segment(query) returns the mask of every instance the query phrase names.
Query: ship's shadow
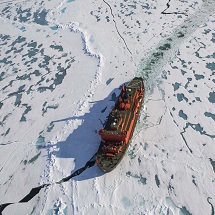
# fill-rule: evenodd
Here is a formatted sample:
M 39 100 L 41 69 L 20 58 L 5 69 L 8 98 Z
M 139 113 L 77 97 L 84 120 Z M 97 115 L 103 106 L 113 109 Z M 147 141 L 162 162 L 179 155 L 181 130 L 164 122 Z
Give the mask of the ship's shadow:
M 65 141 L 60 142 L 50 147 L 55 147 L 56 150 L 50 153 L 49 156 L 53 155 L 59 158 L 74 158 L 75 162 L 75 167 L 71 172 L 65 173 L 65 176 L 68 176 L 73 173 L 77 170 L 82 168 L 92 157 L 98 150 L 100 143 L 101 139 L 98 132 L 103 126 L 110 111 L 114 105 L 118 95 L 120 94 L 120 88 L 115 88 L 107 97 L 102 100 L 90 103 L 91 107 L 87 113 L 83 113 L 83 115 L 79 116 L 71 116 L 70 118 L 57 120 L 53 122 L 56 123 L 62 121 L 69 121 L 69 123 L 81 123 L 68 137 Z M 72 179 L 79 181 L 86 180 L 92 178 L 98 177 L 104 174 L 95 164 L 94 166 L 85 170 L 79 175 L 76 176 Z

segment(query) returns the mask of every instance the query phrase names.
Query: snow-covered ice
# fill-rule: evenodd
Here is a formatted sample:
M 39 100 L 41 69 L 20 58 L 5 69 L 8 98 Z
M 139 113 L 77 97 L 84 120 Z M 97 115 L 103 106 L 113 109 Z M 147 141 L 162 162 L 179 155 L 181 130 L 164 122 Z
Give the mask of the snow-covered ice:
M 28 0 L 0 1 L 0 96 L 1 121 L 0 126 L 0 204 L 13 203 L 4 208 L 2 215 L 25 214 L 63 215 L 96 214 L 122 214 L 205 215 L 214 215 L 215 199 L 215 48 L 215 5 L 213 0 L 167 0 L 163 1 L 153 0 L 140 1 L 126 0 L 122 1 L 108 0 L 79 1 L 75 0 Z M 100 143 L 98 132 L 102 127 L 119 92 L 119 87 L 136 76 L 143 77 L 146 90 L 144 104 L 128 152 L 115 170 L 105 175 L 97 166 L 85 167 L 96 152 Z M 32 189 L 38 187 L 38 194 L 31 199 L 18 204 Z M 55 183 L 78 171 L 85 170 L 65 182 Z

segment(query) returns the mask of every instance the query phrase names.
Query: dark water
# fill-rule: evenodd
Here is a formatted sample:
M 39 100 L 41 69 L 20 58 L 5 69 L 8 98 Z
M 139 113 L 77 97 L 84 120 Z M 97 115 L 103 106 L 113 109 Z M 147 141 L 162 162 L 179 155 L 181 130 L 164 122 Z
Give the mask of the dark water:
M 87 169 L 95 165 L 96 158 L 96 154 L 94 154 L 90 160 L 81 168 L 77 170 L 70 175 L 66 177 L 55 183 L 51 184 L 44 184 L 40 186 L 32 188 L 30 192 L 18 202 L 17 203 L 23 203 L 30 201 L 33 198 L 37 195 L 39 194 L 40 190 L 51 185 L 56 184 L 60 184 L 68 181 L 72 178 L 79 175 Z M 0 215 L 2 215 L 2 211 L 8 206 L 12 204 L 17 204 L 15 203 L 17 202 L 10 202 L 12 203 L 7 203 L 0 205 Z

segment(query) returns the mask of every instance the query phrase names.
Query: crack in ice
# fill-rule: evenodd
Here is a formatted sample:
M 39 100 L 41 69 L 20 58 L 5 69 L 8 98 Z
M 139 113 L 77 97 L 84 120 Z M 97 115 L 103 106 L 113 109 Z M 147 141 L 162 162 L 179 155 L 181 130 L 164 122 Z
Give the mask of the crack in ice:
M 215 133 L 214 135 L 212 134 L 205 133 L 207 132 L 204 130 L 203 129 L 199 123 L 195 124 L 189 123 L 190 122 L 186 123 L 186 127 L 184 129 L 183 133 L 185 133 L 187 128 L 190 126 L 192 129 L 198 132 L 202 135 L 208 136 L 209 137 L 213 139 L 214 137 L 215 139 Z
M 171 0 L 169 0 L 166 5 L 168 7 L 166 9 L 161 12 L 161 14 L 165 14 L 166 15 L 171 14 L 175 14 L 188 16 L 186 13 L 182 12 L 165 12 L 170 8 L 170 4 Z
M 79 175 L 87 169 L 94 166 L 96 161 L 96 157 L 97 153 L 91 157 L 91 158 L 85 165 L 74 172 L 70 175 L 64 178 L 57 182 L 51 184 L 49 183 L 41 185 L 37 187 L 32 188 L 30 192 L 23 198 L 18 202 L 17 203 L 24 203 L 29 201 L 37 195 L 43 187 L 44 188 L 50 186 L 50 185 L 59 184 L 69 181 L 72 178 Z M 12 204 L 17 204 L 15 203 L 17 202 L 12 202 L 10 203 L 5 203 L 0 205 L 0 215 L 2 215 L 2 211 L 8 206 Z
M 116 30 L 118 34 L 123 41 L 129 53 L 132 55 L 132 53 L 128 47 L 128 46 L 125 40 L 120 33 L 118 29 L 117 24 L 114 18 L 115 18 L 114 13 L 113 15 L 113 11 L 109 3 L 104 0 L 102 1 L 110 8 L 111 14 L 113 18 L 113 21 L 115 25 Z
M 214 208 L 212 204 L 209 200 L 213 198 L 209 197 L 208 196 L 207 201 L 211 206 L 211 215 L 214 215 L 215 213 L 214 212 Z
M 193 153 L 192 149 L 190 148 L 183 134 L 187 131 L 185 129 L 184 127 L 184 131 L 180 132 L 180 134 L 184 142 L 191 154 Z M 175 120 L 174 119 L 173 115 L 169 109 L 169 112 L 172 118 L 175 125 L 179 128 L 179 127 Z

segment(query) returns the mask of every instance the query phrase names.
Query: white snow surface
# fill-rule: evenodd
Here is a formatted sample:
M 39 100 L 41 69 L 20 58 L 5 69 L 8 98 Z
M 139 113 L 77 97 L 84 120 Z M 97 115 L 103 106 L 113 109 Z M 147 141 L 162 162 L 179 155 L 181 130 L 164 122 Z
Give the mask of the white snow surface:
M 214 215 L 215 207 L 215 53 L 215 7 L 214 0 L 153 0 L 137 1 L 95 0 L 89 1 L 67 0 L 16 0 L 12 1 L 2 0 L 0 4 L 0 107 L 1 112 L 0 133 L 0 204 L 14 202 L 3 210 L 2 215 L 33 214 L 56 215 L 110 215 L 144 214 L 167 215 Z M 95 165 L 67 182 L 60 184 L 55 183 L 83 166 L 97 152 L 100 142 L 99 132 L 114 103 L 114 97 L 119 94 L 119 87 L 136 76 L 143 77 L 146 93 L 143 106 L 128 152 L 116 169 L 106 175 Z M 18 203 L 33 188 L 49 182 L 53 185 L 44 188 L 32 199 L 25 203 Z

